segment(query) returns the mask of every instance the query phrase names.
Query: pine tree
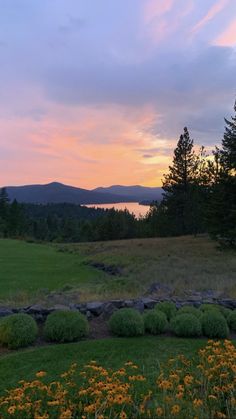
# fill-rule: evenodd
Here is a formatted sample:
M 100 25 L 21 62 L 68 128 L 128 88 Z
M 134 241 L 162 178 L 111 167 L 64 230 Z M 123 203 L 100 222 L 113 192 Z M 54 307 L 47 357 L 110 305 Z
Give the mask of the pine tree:
M 9 210 L 9 198 L 7 193 L 6 188 L 2 188 L 0 192 L 0 235 L 2 235 L 5 237 L 7 237 L 8 233 L 7 229 L 7 225 Z
M 235 117 L 231 117 L 231 121 L 225 118 L 225 123 L 226 123 L 224 136 L 222 142 L 221 159 L 221 163 L 225 174 L 236 174 L 236 100 L 235 102 L 234 109 L 235 113 Z
M 195 154 L 193 149 L 194 145 L 187 128 L 185 126 L 184 132 L 180 137 L 175 150 L 174 151 L 173 164 L 169 168 L 169 174 L 164 175 L 163 188 L 164 192 L 162 205 L 167 209 L 166 214 L 169 219 L 170 227 L 171 225 L 172 234 L 187 234 L 192 232 L 193 228 L 193 217 L 192 212 L 193 204 L 192 200 L 193 196 L 193 187 L 195 179 L 195 175 L 197 162 Z
M 209 203 L 208 218 L 208 225 L 209 233 L 221 243 L 228 246 L 236 246 L 236 116 L 232 117 L 232 121 L 225 119 L 226 124 L 224 136 L 222 142 L 222 149 L 217 149 L 217 153 L 215 153 L 215 160 L 217 156 L 217 174 L 211 193 L 211 198 Z M 236 112 L 236 101 L 235 103 L 234 109 Z

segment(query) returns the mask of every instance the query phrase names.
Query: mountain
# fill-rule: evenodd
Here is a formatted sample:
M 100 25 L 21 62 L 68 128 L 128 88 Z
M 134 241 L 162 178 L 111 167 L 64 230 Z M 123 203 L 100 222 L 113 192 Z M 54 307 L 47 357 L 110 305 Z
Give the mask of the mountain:
M 129 186 L 113 185 L 114 186 L 106 187 L 99 187 L 93 190 L 94 192 L 105 193 L 110 193 L 114 195 L 120 195 L 125 196 L 130 198 L 131 197 L 135 198 L 133 202 L 147 201 L 151 201 L 156 200 L 160 201 L 162 199 L 162 195 L 163 191 L 161 187 L 146 187 L 137 185 L 133 186 Z
M 149 189 L 162 189 L 160 188 L 148 188 L 137 186 L 131 187 L 113 186 L 109 188 L 99 188 L 92 190 L 88 190 L 66 185 L 57 182 L 53 182 L 45 185 L 36 185 L 10 186 L 6 187 L 10 200 L 16 199 L 18 202 L 43 204 L 48 203 L 60 203 L 89 204 L 100 204 L 124 202 L 139 202 L 145 200 L 150 200 L 157 199 L 157 194 L 152 191 L 148 192 Z M 160 190 L 158 195 L 160 198 Z M 141 192 L 143 188 L 143 194 Z

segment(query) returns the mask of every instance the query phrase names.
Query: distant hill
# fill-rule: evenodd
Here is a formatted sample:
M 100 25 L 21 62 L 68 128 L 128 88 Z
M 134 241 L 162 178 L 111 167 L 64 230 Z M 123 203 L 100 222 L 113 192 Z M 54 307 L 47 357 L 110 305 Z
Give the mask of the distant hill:
M 131 187 L 113 186 L 109 188 L 99 188 L 92 190 L 88 190 L 66 185 L 57 182 L 53 182 L 45 185 L 10 186 L 6 187 L 10 200 L 16 199 L 18 202 L 43 204 L 50 203 L 62 203 L 87 204 L 99 204 L 123 202 L 138 202 L 144 200 L 149 200 L 157 199 L 157 194 L 155 194 L 153 190 L 161 190 L 161 188 L 147 188 L 138 186 Z M 150 194 L 147 192 L 150 189 Z M 141 192 L 143 188 L 143 195 Z M 158 196 L 160 198 L 160 191 Z
M 95 189 L 94 188 L 94 192 L 105 193 L 110 193 L 114 195 L 120 195 L 128 197 L 133 197 L 135 198 L 134 202 L 147 201 L 151 201 L 156 200 L 160 201 L 162 199 L 162 195 L 163 191 L 161 187 L 146 187 L 137 185 L 133 186 L 112 185 L 114 186 L 106 187 L 99 187 Z

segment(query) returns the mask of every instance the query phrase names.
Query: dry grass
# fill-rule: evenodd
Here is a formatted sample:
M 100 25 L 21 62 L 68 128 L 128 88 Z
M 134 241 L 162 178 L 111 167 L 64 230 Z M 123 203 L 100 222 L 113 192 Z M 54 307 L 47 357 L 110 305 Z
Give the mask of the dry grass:
M 68 250 L 83 257 L 89 261 L 96 262 L 101 262 L 108 265 L 116 265 L 122 269 L 122 276 L 110 276 L 92 287 L 84 287 L 83 294 L 85 299 L 101 297 L 120 297 L 137 296 L 143 294 L 150 284 L 157 282 L 169 285 L 175 295 L 181 295 L 187 290 L 201 291 L 210 289 L 223 292 L 229 296 L 236 297 L 236 253 L 232 251 L 220 251 L 215 243 L 205 236 L 196 237 L 186 236 L 185 237 L 171 238 L 140 239 L 68 245 Z

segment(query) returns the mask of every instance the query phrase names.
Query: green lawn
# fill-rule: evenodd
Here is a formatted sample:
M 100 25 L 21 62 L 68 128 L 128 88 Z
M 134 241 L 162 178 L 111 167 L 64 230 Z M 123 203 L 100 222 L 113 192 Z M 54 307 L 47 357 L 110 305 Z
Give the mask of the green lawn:
M 153 383 L 157 375 L 161 365 L 165 365 L 166 360 L 178 354 L 183 354 L 191 359 L 197 351 L 206 344 L 206 339 L 188 339 L 144 336 L 136 338 L 116 338 L 92 341 L 84 341 L 79 343 L 55 345 L 19 351 L 0 357 L 0 393 L 2 394 L 5 389 L 13 387 L 22 379 L 32 379 L 37 371 L 44 370 L 48 372 L 47 379 L 50 381 L 56 378 L 70 366 L 73 362 L 77 362 L 81 369 L 89 360 L 95 360 L 105 367 L 120 368 L 126 361 L 131 360 L 137 364 L 151 383 Z
M 57 290 L 62 288 L 67 285 L 78 287 L 88 287 L 103 280 L 106 275 L 89 266 L 83 264 L 84 257 L 77 255 L 73 255 L 66 253 L 58 252 L 56 248 L 50 245 L 28 243 L 21 241 L 0 239 L 0 300 L 11 300 L 11 302 L 24 303 L 32 297 L 38 298 L 48 290 Z

